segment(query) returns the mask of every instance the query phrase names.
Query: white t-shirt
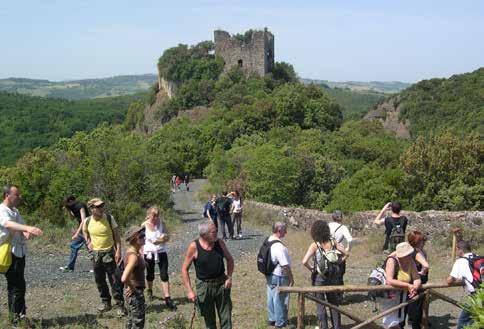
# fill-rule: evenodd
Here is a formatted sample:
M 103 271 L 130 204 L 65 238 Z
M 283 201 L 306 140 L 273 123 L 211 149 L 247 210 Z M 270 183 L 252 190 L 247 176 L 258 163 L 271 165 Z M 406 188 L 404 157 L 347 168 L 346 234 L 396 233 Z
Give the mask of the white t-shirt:
M 19 224 L 25 225 L 25 222 L 21 216 L 16 208 L 10 208 L 1 203 L 0 206 L 0 243 L 2 243 L 9 237 L 10 231 L 4 227 L 6 221 L 11 221 L 15 222 Z M 13 233 L 11 242 L 12 244 L 12 253 L 17 257 L 24 257 L 26 253 L 26 248 L 25 239 L 22 232 Z
M 242 210 L 241 204 L 241 200 L 239 199 L 237 199 L 239 200 L 233 199 L 232 203 L 234 208 L 233 212 L 236 213 L 240 213 Z
M 152 231 L 145 225 L 146 230 L 145 231 L 145 244 L 143 250 L 144 254 L 148 256 L 148 259 L 152 259 L 149 257 L 154 257 L 157 262 L 158 260 L 158 253 L 168 252 L 165 244 L 159 244 L 155 245 L 154 243 L 161 237 L 161 235 L 165 233 L 164 226 L 160 223 L 156 228 L 156 230 Z
M 341 243 L 344 245 L 345 249 L 348 249 L 353 239 L 347 227 L 347 226 L 337 222 L 330 222 L 329 224 L 330 232 L 334 239 L 337 243 Z
M 473 278 L 468 260 L 463 258 L 469 258 L 473 253 L 466 253 L 462 258 L 458 258 L 455 262 L 452 268 L 450 275 L 451 276 L 456 279 L 461 280 L 465 282 L 466 291 L 470 294 L 476 291 L 472 285 Z
M 271 247 L 271 259 L 273 263 L 277 264 L 272 274 L 280 276 L 288 276 L 282 273 L 282 267 L 287 265 L 291 266 L 291 260 L 288 253 L 288 249 L 286 247 L 283 243 L 274 243 Z M 267 241 L 280 240 L 278 238 L 271 235 Z

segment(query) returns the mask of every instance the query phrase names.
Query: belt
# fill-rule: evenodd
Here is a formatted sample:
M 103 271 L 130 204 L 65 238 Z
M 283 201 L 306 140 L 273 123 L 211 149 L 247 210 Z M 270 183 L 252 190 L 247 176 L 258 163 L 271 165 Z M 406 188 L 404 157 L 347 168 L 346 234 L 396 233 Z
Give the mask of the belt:
M 207 283 L 221 283 L 225 282 L 226 278 L 227 278 L 225 274 L 222 275 L 216 278 L 210 279 L 204 279 L 199 281 L 201 281 Z

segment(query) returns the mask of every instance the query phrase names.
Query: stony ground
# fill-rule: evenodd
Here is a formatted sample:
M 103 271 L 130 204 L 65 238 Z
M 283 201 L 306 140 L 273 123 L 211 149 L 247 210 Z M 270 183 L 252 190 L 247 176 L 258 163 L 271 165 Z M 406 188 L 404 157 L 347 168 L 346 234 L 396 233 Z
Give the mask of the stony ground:
M 82 252 L 74 273 L 59 273 L 58 267 L 64 265 L 68 256 L 68 246 L 64 253 L 31 251 L 27 259 L 26 278 L 28 283 L 27 294 L 28 315 L 32 320 L 33 328 L 123 328 L 125 321 L 110 313 L 100 318 L 96 313 L 99 300 L 92 273 L 89 273 L 90 265 L 85 252 Z M 266 315 L 265 304 L 265 286 L 263 277 L 255 270 L 255 256 L 264 237 L 269 233 L 271 218 L 256 209 L 246 209 L 244 216 L 244 239 L 228 241 L 228 246 L 236 261 L 236 267 L 233 278 L 232 298 L 234 303 L 233 318 L 234 328 L 265 328 Z M 146 328 L 187 328 L 193 313 L 193 305 L 186 300 L 180 277 L 180 268 L 186 247 L 197 235 L 197 226 L 201 219 L 202 204 L 196 200 L 195 193 L 205 181 L 194 181 L 189 192 L 182 190 L 173 194 L 176 209 L 183 222 L 174 229 L 169 247 L 170 279 L 173 297 L 178 304 L 178 312 L 171 312 L 165 308 L 160 298 L 148 304 Z M 375 244 L 372 237 L 358 237 L 349 262 L 346 277 L 346 283 L 359 284 L 366 284 L 367 275 L 383 257 L 368 247 Z M 307 286 L 309 282 L 309 273 L 299 264 L 310 241 L 308 232 L 290 230 L 285 241 L 292 255 L 296 286 Z M 455 328 L 455 320 L 458 310 L 449 304 L 437 301 L 431 304 L 431 318 L 432 328 Z M 450 271 L 451 263 L 446 251 L 430 243 L 428 247 L 431 264 L 440 265 L 431 272 L 431 282 L 442 281 Z M 373 315 L 373 304 L 368 302 L 365 294 L 346 294 L 344 308 L 363 318 L 368 318 Z M 9 328 L 6 319 L 6 284 L 3 278 L 0 282 L 0 328 Z M 314 328 L 316 323 L 314 303 L 308 301 L 306 308 L 306 328 Z M 296 324 L 296 295 L 291 297 L 290 322 Z M 461 288 L 450 288 L 445 292 L 459 300 L 463 294 Z M 195 315 L 194 328 L 203 328 L 199 317 Z M 343 316 L 344 328 L 350 328 L 352 322 Z M 161 290 L 156 286 L 155 295 L 161 296 Z M 160 282 L 157 277 L 155 283 Z

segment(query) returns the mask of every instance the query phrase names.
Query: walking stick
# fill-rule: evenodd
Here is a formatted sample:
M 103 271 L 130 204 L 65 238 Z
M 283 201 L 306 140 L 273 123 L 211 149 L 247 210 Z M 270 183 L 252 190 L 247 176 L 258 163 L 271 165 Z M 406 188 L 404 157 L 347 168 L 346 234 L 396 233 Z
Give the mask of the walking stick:
M 452 231 L 452 236 L 453 234 L 452 241 L 452 253 L 451 251 L 452 262 L 455 262 L 456 256 L 456 250 L 457 234 L 460 233 L 461 229 L 462 228 L 453 228 Z
M 193 329 L 194 320 L 196 315 L 198 302 L 197 303 L 197 299 L 195 299 L 194 304 L 193 310 L 191 316 L 190 325 L 189 329 Z

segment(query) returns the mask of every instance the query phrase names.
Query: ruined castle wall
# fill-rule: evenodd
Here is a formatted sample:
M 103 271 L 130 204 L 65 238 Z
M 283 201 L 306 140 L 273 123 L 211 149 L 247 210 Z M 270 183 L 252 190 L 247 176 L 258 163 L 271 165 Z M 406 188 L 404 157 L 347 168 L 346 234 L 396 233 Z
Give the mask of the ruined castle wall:
M 262 77 L 271 70 L 274 61 L 273 57 L 274 53 L 274 37 L 270 32 L 264 31 L 257 31 L 253 32 L 251 40 L 248 42 L 244 42 L 231 37 L 229 33 L 220 30 L 214 31 L 215 50 L 215 54 L 220 56 L 225 60 L 224 72 L 226 72 L 235 66 L 240 66 L 239 61 L 242 61 L 242 69 L 248 74 L 255 73 Z M 268 58 L 268 54 L 272 54 L 272 58 Z

